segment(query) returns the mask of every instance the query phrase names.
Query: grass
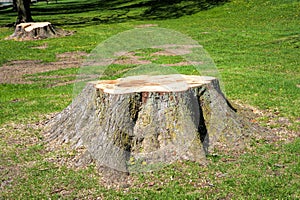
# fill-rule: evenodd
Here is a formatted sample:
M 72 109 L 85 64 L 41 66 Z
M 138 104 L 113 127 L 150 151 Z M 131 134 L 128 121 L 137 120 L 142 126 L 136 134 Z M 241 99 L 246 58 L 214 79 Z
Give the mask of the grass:
M 26 85 L 2 84 L 0 85 L 1 93 L 1 116 L 0 120 L 1 124 L 8 121 L 13 121 L 17 123 L 23 122 L 27 121 L 28 122 L 36 120 L 40 117 L 42 113 L 48 113 L 55 112 L 62 109 L 68 105 L 70 100 L 70 97 L 72 93 L 72 86 L 57 87 L 48 89 L 38 84 Z
M 236 100 L 273 113 L 278 119 L 285 117 L 291 123 L 271 125 L 274 130 L 286 126 L 288 130 L 299 131 L 300 97 L 300 78 L 299 57 L 300 35 L 299 23 L 300 4 L 299 0 L 275 0 L 271 1 L 259 0 L 233 0 L 217 6 L 213 5 L 200 7 L 196 1 L 177 1 L 169 6 L 157 4 L 151 6 L 148 1 L 90 1 L 61 0 L 58 4 L 52 3 L 48 5 L 42 2 L 32 6 L 33 18 L 37 21 L 50 21 L 55 25 L 68 30 L 76 30 L 76 34 L 68 37 L 22 42 L 3 40 L 14 31 L 4 26 L 15 21 L 15 14 L 8 9 L 0 10 L 0 65 L 13 60 L 41 60 L 45 62 L 56 61 L 56 55 L 65 52 L 81 51 L 90 52 L 100 43 L 112 36 L 143 24 L 155 24 L 159 27 L 175 30 L 196 40 L 204 47 L 214 61 L 221 76 L 226 96 L 231 100 Z M 233 153 L 219 152 L 208 157 L 206 166 L 188 162 L 178 162 L 152 173 L 134 174 L 134 186 L 117 190 L 105 188 L 93 166 L 82 169 L 67 168 L 67 162 L 59 165 L 54 163 L 75 157 L 66 150 L 47 151 L 41 134 L 39 125 L 33 126 L 37 121 L 42 121 L 44 115 L 60 111 L 72 101 L 73 84 L 55 87 L 47 87 L 55 81 L 50 76 L 66 76 L 76 74 L 78 69 L 71 68 L 24 76 L 34 82 L 30 84 L 0 84 L 0 167 L 1 186 L 0 199 L 46 199 L 73 198 L 139 199 L 299 199 L 299 163 L 300 142 L 299 137 L 290 143 L 272 142 L 258 139 L 253 141 L 252 147 L 240 156 Z M 175 63 L 183 61 L 181 57 L 163 56 L 150 56 L 161 49 L 145 49 L 135 54 L 158 64 Z M 106 71 L 105 77 L 113 79 L 122 76 L 135 66 L 129 65 L 111 65 Z M 190 74 L 194 73 L 189 66 L 173 68 L 181 73 Z M 270 116 L 265 116 L 258 120 L 267 126 Z M 31 48 L 47 44 L 47 49 Z

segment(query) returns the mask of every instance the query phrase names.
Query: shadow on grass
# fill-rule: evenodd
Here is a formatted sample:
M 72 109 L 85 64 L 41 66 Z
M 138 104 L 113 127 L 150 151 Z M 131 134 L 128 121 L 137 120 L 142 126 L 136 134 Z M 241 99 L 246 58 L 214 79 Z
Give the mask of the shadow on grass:
M 58 25 L 79 25 L 101 23 L 114 23 L 123 22 L 131 20 L 159 20 L 177 18 L 187 15 L 190 15 L 228 2 L 230 0 L 96 0 L 70 1 L 66 0 L 64 1 L 60 1 L 56 4 L 54 3 L 49 5 L 40 3 L 31 7 L 33 17 L 38 16 L 42 17 L 51 16 L 51 18 L 56 15 L 63 15 L 62 18 L 52 21 L 53 24 Z M 0 10 L 0 15 L 7 15 L 11 16 L 13 12 L 10 8 L 5 10 Z M 79 16 L 74 16 L 75 14 Z

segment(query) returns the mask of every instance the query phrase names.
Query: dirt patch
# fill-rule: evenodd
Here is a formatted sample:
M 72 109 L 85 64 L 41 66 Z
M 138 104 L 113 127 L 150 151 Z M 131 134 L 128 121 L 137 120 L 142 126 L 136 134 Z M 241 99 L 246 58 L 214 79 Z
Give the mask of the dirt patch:
M 81 67 L 84 61 L 86 62 L 85 58 L 88 54 L 84 52 L 65 52 L 67 53 L 57 54 L 56 56 L 58 61 L 45 63 L 40 60 L 25 60 L 11 61 L 3 65 L 0 69 L 0 83 L 19 84 L 30 84 L 34 82 L 23 75 L 28 75 L 45 72 L 62 69 L 71 68 L 77 68 Z M 107 64 L 133 65 L 144 65 L 152 63 L 152 61 L 141 56 L 137 56 L 135 52 L 120 52 L 119 58 L 115 60 L 111 60 Z M 159 47 L 165 49 L 161 51 L 151 54 L 153 60 L 155 60 L 157 56 L 172 56 L 188 54 L 192 51 L 190 50 L 198 46 L 192 45 L 164 45 Z M 60 85 L 71 84 L 77 81 L 72 80 L 68 81 L 64 80 L 65 81 L 57 81 L 50 84 L 51 86 Z M 178 62 L 180 63 L 161 65 L 164 66 L 183 66 L 192 64 L 202 64 L 200 63 L 196 63 Z M 42 45 L 33 48 L 43 49 L 48 47 L 47 42 Z M 42 78 L 46 79 L 48 78 L 53 79 L 53 77 L 49 77 L 43 76 Z M 91 80 L 96 77 L 87 77 L 87 80 Z M 59 79 L 64 77 L 56 77 Z
M 183 45 L 169 44 L 165 44 L 167 45 L 155 46 L 152 48 L 157 48 L 164 49 L 164 50 L 157 52 L 153 53 L 152 55 L 184 55 L 192 53 L 192 49 L 195 48 L 202 48 L 202 46 L 200 45 Z
M 156 27 L 159 25 L 157 24 L 140 24 L 142 25 L 137 25 L 136 28 L 145 28 L 152 27 Z
M 76 68 L 80 67 L 83 62 L 85 56 L 88 54 L 84 52 L 66 52 L 68 53 L 58 54 L 57 57 L 57 61 L 53 62 L 45 63 L 39 60 L 28 60 L 12 61 L 5 64 L 0 68 L 0 83 L 21 84 L 29 84 L 33 81 L 26 80 L 23 75 L 39 73 L 61 69 L 72 68 Z
M 160 48 L 165 49 L 153 53 L 150 55 L 151 59 L 147 58 L 146 60 L 143 56 L 139 56 L 134 52 L 118 52 L 114 55 L 119 56 L 119 59 L 117 59 L 113 61 L 111 59 L 111 62 L 115 64 L 126 65 L 126 64 L 141 65 L 151 64 L 152 62 L 151 61 L 155 60 L 160 56 L 176 56 L 180 55 L 182 56 L 191 53 L 193 48 L 199 48 L 199 46 L 195 45 L 164 45 L 160 46 L 156 46 L 152 48 Z M 161 66 L 166 66 L 170 67 L 175 66 L 199 65 L 203 64 L 203 62 L 189 61 L 191 62 L 185 61 L 184 62 L 180 62 L 171 64 L 161 64 Z
M 202 62 L 190 62 L 184 61 L 186 62 L 181 62 L 170 64 L 162 64 L 162 66 L 171 67 L 177 66 L 181 66 L 196 65 L 201 65 L 204 63 Z
M 174 56 L 174 53 L 173 53 L 169 51 L 163 50 L 164 51 L 160 51 L 150 54 L 153 56 Z
M 258 128 L 262 131 L 257 133 L 250 136 L 250 138 L 257 140 L 263 140 L 267 143 L 275 143 L 280 142 L 287 143 L 291 142 L 300 137 L 300 132 L 289 129 L 294 124 L 289 118 L 279 116 L 279 113 L 273 112 L 266 110 L 260 110 L 254 107 L 247 105 L 241 103 L 235 100 L 234 105 L 243 116 L 247 118 L 249 122 L 254 125 L 255 128 Z
M 122 56 L 121 57 L 113 62 L 114 64 L 127 65 L 129 64 L 136 65 L 150 64 L 152 62 L 148 60 L 144 60 L 143 57 L 139 56 L 136 55 L 135 52 L 130 52 L 122 54 L 121 53 L 123 52 L 121 52 L 118 54 Z

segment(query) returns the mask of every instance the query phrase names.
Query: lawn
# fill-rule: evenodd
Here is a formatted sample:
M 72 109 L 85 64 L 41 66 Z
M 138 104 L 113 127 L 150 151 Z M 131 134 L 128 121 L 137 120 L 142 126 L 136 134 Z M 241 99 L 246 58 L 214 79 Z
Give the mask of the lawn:
M 77 32 L 71 36 L 34 41 L 19 41 L 5 40 L 14 30 L 8 27 L 15 21 L 16 14 L 9 9 L 0 9 L 0 65 L 3 69 L 16 67 L 12 63 L 29 63 L 35 73 L 20 75 L 21 81 L 7 79 L 0 81 L 0 172 L 1 182 L 0 199 L 57 199 L 61 198 L 72 199 L 77 198 L 102 199 L 299 199 L 300 143 L 299 137 L 300 111 L 300 61 L 299 57 L 300 39 L 300 0 L 239 0 L 223 1 L 217 5 L 200 1 L 175 1 L 169 5 L 160 1 L 141 0 L 125 1 L 98 1 L 60 0 L 57 4 L 53 2 L 49 4 L 42 2 L 32 5 L 33 18 L 37 21 L 48 21 L 60 28 Z M 252 138 L 243 152 L 219 151 L 207 156 L 206 162 L 202 164 L 187 162 L 177 162 L 158 171 L 133 175 L 130 186 L 107 187 L 93 166 L 77 168 L 68 165 L 68 161 L 72 160 L 75 154 L 66 147 L 52 149 L 45 143 L 42 131 L 45 120 L 71 103 L 73 95 L 73 81 L 79 71 L 80 64 L 75 65 L 100 44 L 113 36 L 140 26 L 150 26 L 175 31 L 198 42 L 203 47 L 213 60 L 223 86 L 223 90 L 229 100 L 253 110 L 256 114 L 253 120 L 268 131 Z M 164 56 L 151 57 L 153 50 L 145 49 L 135 54 L 146 60 L 154 60 L 157 64 L 182 62 L 180 55 L 176 57 Z M 110 65 L 104 77 L 112 79 L 120 77 L 134 65 Z M 181 73 L 193 74 L 192 67 L 187 66 L 174 68 Z M 75 64 L 67 68 L 51 68 L 51 66 L 62 66 L 61 61 Z M 46 72 L 38 70 L 42 66 L 52 69 Z M 77 54 L 81 55 L 73 59 L 69 58 Z

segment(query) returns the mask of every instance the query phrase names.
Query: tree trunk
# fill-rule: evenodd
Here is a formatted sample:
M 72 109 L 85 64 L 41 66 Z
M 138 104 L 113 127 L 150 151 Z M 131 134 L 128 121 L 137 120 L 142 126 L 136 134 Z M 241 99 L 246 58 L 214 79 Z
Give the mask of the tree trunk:
M 231 145 L 235 147 L 239 145 L 236 141 L 248 134 L 250 129 L 245 128 L 245 124 L 225 98 L 220 90 L 218 80 L 212 77 L 177 75 L 162 75 L 160 76 L 136 76 L 113 80 L 89 82 L 79 96 L 64 110 L 50 121 L 47 126 L 48 137 L 50 141 L 71 142 L 74 148 L 82 146 L 87 150 L 83 158 L 90 158 L 95 161 L 100 168 L 110 168 L 118 171 L 129 172 L 152 170 L 177 160 L 189 160 L 197 162 L 204 162 L 205 155 L 209 153 L 218 142 L 227 145 Z
M 29 0 L 16 0 L 16 4 L 18 15 L 16 23 L 16 25 L 22 23 L 33 22 L 33 20 L 31 14 L 30 5 L 31 1 Z
M 18 10 L 17 7 L 17 0 L 13 0 L 13 11 L 17 11 Z
M 70 35 L 73 33 L 59 29 L 57 29 L 48 22 L 35 22 L 37 23 L 31 22 L 33 23 L 22 23 L 17 25 L 13 34 L 7 38 L 5 39 L 25 40 L 29 40 L 44 39 L 48 38 L 55 37 Z

